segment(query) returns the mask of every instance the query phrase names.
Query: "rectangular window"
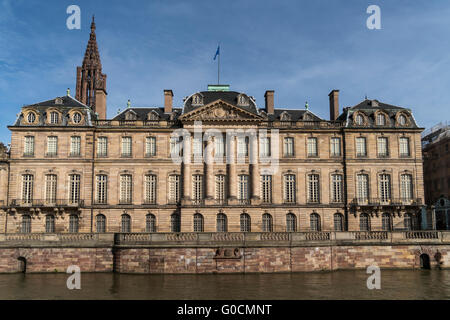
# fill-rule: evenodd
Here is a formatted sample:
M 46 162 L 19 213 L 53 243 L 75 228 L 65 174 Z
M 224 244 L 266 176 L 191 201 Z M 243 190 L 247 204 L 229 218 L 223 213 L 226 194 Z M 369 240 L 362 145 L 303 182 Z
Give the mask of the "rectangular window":
M 391 199 L 390 180 L 390 175 L 388 174 L 381 174 L 379 177 L 380 180 L 379 183 L 380 201 L 383 203 L 388 203 Z
M 97 155 L 100 157 L 105 157 L 107 156 L 108 146 L 108 138 L 106 137 L 100 137 L 98 138 L 97 149 Z
M 239 136 L 237 140 L 238 144 L 238 157 L 244 157 L 248 156 L 248 155 L 249 138 L 245 137 Z
M 315 174 L 312 174 L 308 175 L 308 202 L 319 202 L 319 175 Z
M 399 139 L 399 143 L 400 155 L 402 157 L 409 157 L 410 155 L 409 138 L 407 137 L 402 137 Z
M 241 200 L 248 200 L 249 198 L 249 185 L 248 183 L 249 179 L 248 175 L 239 175 L 238 186 L 238 199 Z
M 341 149 L 340 138 L 336 137 L 334 137 L 330 139 L 330 155 L 333 157 L 337 157 L 341 155 Z
M 389 155 L 388 150 L 388 138 L 386 137 L 378 137 L 377 139 L 378 157 L 386 157 Z
M 215 157 L 223 157 L 225 154 L 224 142 L 224 138 L 222 137 L 214 137 L 215 155 Z
M 181 201 L 180 200 L 180 176 L 178 175 L 170 175 L 169 178 L 169 202 L 173 203 Z
M 97 189 L 96 198 L 96 202 L 100 204 L 106 204 L 107 202 L 107 176 L 105 175 L 97 175 L 96 178 Z
M 284 202 L 287 203 L 295 203 L 296 199 L 295 194 L 297 193 L 295 192 L 296 186 L 295 179 L 295 175 L 289 174 L 288 174 L 284 176 Z
M 269 137 L 260 137 L 260 157 L 270 157 L 271 154 L 270 139 Z
M 71 204 L 75 204 L 79 203 L 80 197 L 80 186 L 81 176 L 77 174 L 74 174 L 69 176 L 69 201 Z
M 125 174 L 120 176 L 120 203 L 123 204 L 131 204 L 132 202 L 132 176 L 127 174 Z
M 156 196 L 157 184 L 156 175 L 146 175 L 145 178 L 145 203 L 150 204 L 156 204 Z
M 122 137 L 122 156 L 125 157 L 131 157 L 132 153 L 132 138 L 130 137 Z
M 71 138 L 70 151 L 70 155 L 73 156 L 80 156 L 81 152 L 81 137 L 79 136 L 72 136 Z
M 146 137 L 145 151 L 145 155 L 148 156 L 156 156 L 156 137 Z
M 47 155 L 50 156 L 55 156 L 57 153 L 57 149 L 58 137 L 54 136 L 50 136 L 48 137 L 47 138 Z
M 35 139 L 34 136 L 27 136 L 25 137 L 24 150 L 24 155 L 27 156 L 33 156 L 34 154 L 34 143 Z
M 412 200 L 413 195 L 412 184 L 412 176 L 409 174 L 405 174 L 401 175 L 401 194 L 402 200 L 407 202 Z
M 170 140 L 170 154 L 174 156 L 181 156 L 181 143 L 180 137 L 171 137 Z
M 369 192 L 368 175 L 364 174 L 360 174 L 358 175 L 357 176 L 357 197 L 359 202 L 367 202 L 369 197 Z
M 22 202 L 25 204 L 31 204 L 33 199 L 33 186 L 34 176 L 30 174 L 26 174 L 22 176 Z
M 220 201 L 224 201 L 226 197 L 225 192 L 225 175 L 216 175 L 215 178 L 215 196 L 216 200 Z
M 192 178 L 192 192 L 193 200 L 195 201 L 199 201 L 203 199 L 203 176 L 201 175 L 193 175 Z
M 193 140 L 193 152 L 195 157 L 202 157 L 203 151 L 203 141 L 202 137 L 194 137 Z
M 53 174 L 49 174 L 45 176 L 45 198 L 47 203 L 54 203 L 56 202 L 57 182 L 57 176 Z
M 292 137 L 285 137 L 284 140 L 284 156 L 286 157 L 290 157 L 294 156 L 294 138 Z
M 366 145 L 366 138 L 364 137 L 357 137 L 356 140 L 356 156 L 359 157 L 363 157 L 367 156 Z
M 313 137 L 311 137 L 307 139 L 307 153 L 308 157 L 314 157 L 318 155 L 317 140 L 317 138 Z
M 272 201 L 272 176 L 270 175 L 261 175 L 261 198 L 262 202 L 267 203 L 271 203 Z
M 342 195 L 343 187 L 342 182 L 343 180 L 342 175 L 336 174 L 335 174 L 331 176 L 332 186 L 331 184 L 332 196 L 332 202 L 342 202 Z

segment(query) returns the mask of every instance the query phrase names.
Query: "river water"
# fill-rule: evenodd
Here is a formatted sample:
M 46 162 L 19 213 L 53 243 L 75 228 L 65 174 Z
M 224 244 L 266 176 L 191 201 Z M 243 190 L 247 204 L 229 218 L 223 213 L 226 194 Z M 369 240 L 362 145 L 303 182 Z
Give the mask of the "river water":
M 69 274 L 0 274 L 0 299 L 168 299 L 172 300 L 183 299 L 296 299 L 450 299 L 450 270 L 385 270 L 381 269 L 381 289 L 368 289 L 366 283 L 369 276 L 364 270 L 284 274 L 235 274 L 191 275 L 140 275 L 100 273 L 81 274 L 81 290 L 68 290 L 66 283 Z

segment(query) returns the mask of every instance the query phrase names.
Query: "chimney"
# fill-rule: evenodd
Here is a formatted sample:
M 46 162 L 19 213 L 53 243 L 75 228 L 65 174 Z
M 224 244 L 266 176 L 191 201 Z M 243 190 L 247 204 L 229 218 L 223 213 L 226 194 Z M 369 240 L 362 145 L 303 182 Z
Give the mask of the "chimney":
M 329 94 L 330 115 L 330 119 L 331 121 L 335 121 L 338 118 L 339 114 L 339 90 L 333 89 Z
M 164 113 L 170 113 L 172 112 L 173 100 L 173 94 L 172 90 L 168 89 L 167 89 L 165 90 L 164 91 Z
M 274 114 L 274 90 L 267 90 L 265 93 L 264 98 L 265 96 L 265 109 L 267 114 Z

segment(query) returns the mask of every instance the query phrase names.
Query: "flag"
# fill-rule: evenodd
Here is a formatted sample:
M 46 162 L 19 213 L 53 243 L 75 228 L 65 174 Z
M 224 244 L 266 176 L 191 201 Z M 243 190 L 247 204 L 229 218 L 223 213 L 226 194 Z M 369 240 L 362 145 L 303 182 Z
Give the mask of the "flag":
M 216 60 L 216 58 L 220 53 L 220 45 L 219 45 L 216 52 L 213 60 Z

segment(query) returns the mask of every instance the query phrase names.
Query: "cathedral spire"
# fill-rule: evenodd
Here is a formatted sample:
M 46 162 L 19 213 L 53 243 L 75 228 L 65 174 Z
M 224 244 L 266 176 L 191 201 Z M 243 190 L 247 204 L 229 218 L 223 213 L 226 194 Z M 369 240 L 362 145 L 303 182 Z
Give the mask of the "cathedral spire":
M 77 67 L 76 99 L 92 108 L 98 115 L 99 119 L 106 119 L 106 75 L 102 73 L 102 67 L 96 39 L 96 32 L 95 18 L 93 15 L 92 19 L 90 37 L 86 49 L 83 61 L 81 67 Z

